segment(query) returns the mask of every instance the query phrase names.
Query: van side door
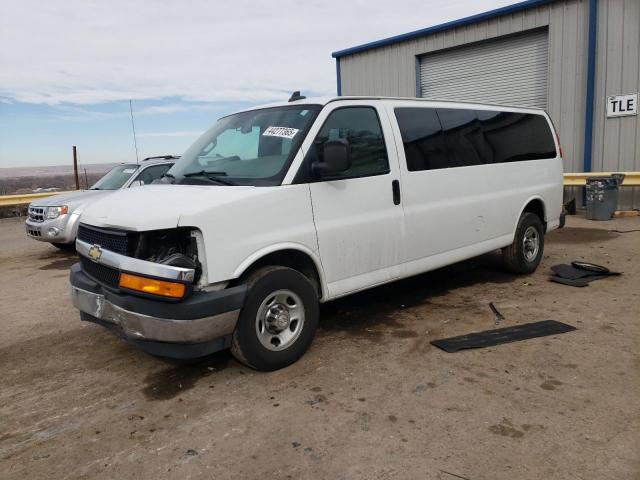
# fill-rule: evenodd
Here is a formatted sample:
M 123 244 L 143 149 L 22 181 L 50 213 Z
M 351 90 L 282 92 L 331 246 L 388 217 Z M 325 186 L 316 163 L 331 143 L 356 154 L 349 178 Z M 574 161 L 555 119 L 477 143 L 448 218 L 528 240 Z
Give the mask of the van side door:
M 402 260 L 404 277 L 443 266 L 484 252 L 482 243 L 487 237 L 484 213 L 486 206 L 484 180 L 482 176 L 482 162 L 473 144 L 477 128 L 477 122 L 474 110 L 439 108 L 402 101 L 389 104 L 389 112 L 396 139 L 402 179 L 405 230 Z
M 347 141 L 351 152 L 351 167 L 343 172 L 329 175 L 313 176 L 310 180 L 310 192 L 321 260 L 331 298 L 390 281 L 399 276 L 399 267 L 403 214 L 398 195 L 399 177 L 397 158 L 391 128 L 385 110 L 374 102 L 365 103 L 356 100 L 331 103 L 322 111 L 317 121 L 320 128 L 309 133 L 313 141 L 307 148 L 304 167 L 309 168 L 312 160 L 322 156 L 323 145 L 329 141 L 342 139 Z

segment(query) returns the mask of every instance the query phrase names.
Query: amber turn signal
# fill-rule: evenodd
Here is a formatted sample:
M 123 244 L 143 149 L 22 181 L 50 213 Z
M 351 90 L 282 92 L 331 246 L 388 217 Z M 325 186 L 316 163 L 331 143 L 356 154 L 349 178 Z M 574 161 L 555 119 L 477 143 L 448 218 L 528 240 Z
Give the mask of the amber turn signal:
M 126 273 L 121 273 L 120 277 L 119 286 L 128 289 L 150 294 L 173 298 L 181 298 L 185 295 L 186 289 L 185 284 L 154 279 L 133 275 Z

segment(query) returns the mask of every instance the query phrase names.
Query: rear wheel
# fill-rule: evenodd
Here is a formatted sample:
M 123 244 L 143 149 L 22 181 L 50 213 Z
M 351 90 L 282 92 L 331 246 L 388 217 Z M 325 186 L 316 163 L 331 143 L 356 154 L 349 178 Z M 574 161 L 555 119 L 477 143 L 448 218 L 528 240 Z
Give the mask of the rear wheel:
M 513 273 L 524 274 L 531 273 L 536 270 L 542 258 L 544 247 L 544 227 L 540 218 L 536 214 L 526 212 L 520 217 L 513 242 L 510 246 L 506 247 L 502 250 L 503 261 L 507 270 Z
M 318 322 L 319 310 L 316 290 L 310 281 L 300 272 L 286 267 L 270 266 L 258 270 L 247 279 L 248 290 L 245 304 L 241 312 L 233 337 L 231 352 L 241 362 L 255 369 L 265 371 L 277 370 L 293 363 L 304 354 L 312 342 Z

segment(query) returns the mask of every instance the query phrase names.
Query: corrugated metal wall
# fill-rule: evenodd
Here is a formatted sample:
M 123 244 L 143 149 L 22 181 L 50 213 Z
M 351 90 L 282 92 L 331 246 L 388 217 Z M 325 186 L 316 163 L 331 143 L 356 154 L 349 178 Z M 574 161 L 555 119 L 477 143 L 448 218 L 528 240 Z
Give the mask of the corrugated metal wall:
M 549 37 L 549 88 L 547 109 L 560 133 L 565 154 L 565 171 L 582 171 L 585 99 L 587 55 L 588 0 L 560 0 L 549 5 L 530 9 L 473 24 L 340 58 L 342 95 L 379 95 L 416 97 L 416 67 L 417 57 L 426 53 L 543 27 L 548 27 Z
M 548 32 L 546 28 L 508 36 L 435 52 L 420 57 L 420 75 L 421 97 L 431 99 L 448 99 L 456 101 L 481 102 L 508 105 L 519 105 L 546 109 L 548 88 Z
M 420 56 L 428 53 L 547 26 L 549 37 L 549 69 L 547 110 L 560 134 L 565 156 L 565 172 L 583 172 L 588 43 L 589 0 L 559 0 L 550 4 L 459 27 L 418 38 L 346 56 L 340 58 L 342 95 L 382 95 L 412 97 L 417 96 L 417 72 Z M 640 171 L 640 116 L 606 119 L 606 96 L 640 92 L 640 0 L 598 0 L 597 49 L 594 107 L 592 171 Z M 640 190 L 626 187 L 622 189 L 620 208 L 640 208 Z
M 599 0 L 598 5 L 597 61 L 596 66 L 594 129 L 593 158 L 593 171 L 640 171 L 640 116 L 606 118 L 606 98 L 611 95 L 635 93 L 640 92 L 640 0 Z M 640 189 L 622 188 L 619 204 L 620 208 L 640 208 Z
M 542 27 L 549 27 L 549 88 L 547 109 L 560 133 L 565 156 L 565 169 L 569 172 L 582 172 L 585 99 L 587 60 L 587 31 L 589 16 L 588 0 L 560 0 L 549 5 L 530 9 L 454 29 L 340 58 L 340 65 L 343 95 L 383 95 L 409 97 L 416 97 L 416 58 L 422 54 Z

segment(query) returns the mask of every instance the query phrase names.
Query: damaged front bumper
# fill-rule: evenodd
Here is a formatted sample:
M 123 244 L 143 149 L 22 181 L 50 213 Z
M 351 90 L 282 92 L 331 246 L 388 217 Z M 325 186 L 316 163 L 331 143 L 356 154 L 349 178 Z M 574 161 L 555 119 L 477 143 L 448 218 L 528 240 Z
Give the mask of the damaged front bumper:
M 175 358 L 195 358 L 205 356 L 230 346 L 231 336 L 235 328 L 246 294 L 246 285 L 210 292 L 193 292 L 189 297 L 178 302 L 169 302 L 136 296 L 103 286 L 84 272 L 79 264 L 74 264 L 71 269 L 70 278 L 72 303 L 80 310 L 82 320 L 93 322 L 103 326 L 135 346 L 153 355 Z

